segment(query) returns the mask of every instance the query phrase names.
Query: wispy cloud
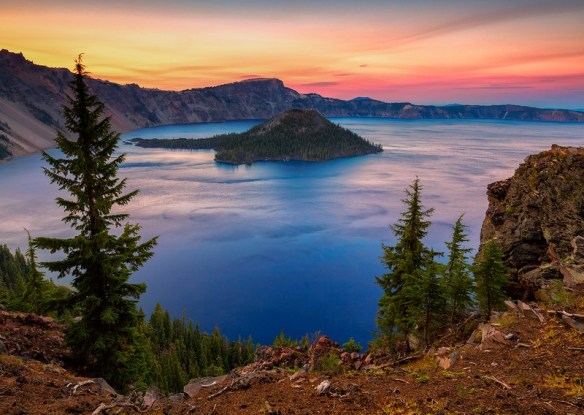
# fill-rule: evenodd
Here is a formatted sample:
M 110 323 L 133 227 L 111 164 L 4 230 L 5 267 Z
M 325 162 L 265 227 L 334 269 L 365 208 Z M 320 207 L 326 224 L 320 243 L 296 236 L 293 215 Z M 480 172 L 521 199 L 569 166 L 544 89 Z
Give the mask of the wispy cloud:
M 323 81 L 321 82 L 317 82 L 305 83 L 301 84 L 301 86 L 308 87 L 324 87 L 335 86 L 339 84 L 338 82 Z

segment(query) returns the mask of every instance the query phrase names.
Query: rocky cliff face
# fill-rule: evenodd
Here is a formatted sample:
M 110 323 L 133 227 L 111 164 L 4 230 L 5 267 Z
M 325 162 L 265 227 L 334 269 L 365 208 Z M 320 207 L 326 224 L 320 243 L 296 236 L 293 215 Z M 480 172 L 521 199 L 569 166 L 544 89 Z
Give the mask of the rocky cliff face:
M 481 232 L 481 245 L 491 238 L 495 238 L 501 246 L 512 272 L 513 281 L 512 294 L 519 297 L 533 297 L 546 280 L 563 278 L 565 283 L 584 282 L 584 148 L 553 146 L 550 150 L 527 157 L 511 178 L 490 184 L 487 191 L 489 205 Z
M 282 81 L 275 79 L 254 79 L 220 86 L 180 91 L 166 91 L 142 88 L 137 85 L 122 85 L 94 79 L 87 83 L 105 104 L 116 130 L 122 131 L 149 126 L 178 123 L 207 122 L 241 119 L 268 119 L 288 109 L 315 109 L 327 117 L 378 117 L 411 119 L 416 118 L 462 118 L 584 122 L 584 112 L 561 110 L 549 110 L 509 105 L 480 106 L 460 105 L 443 107 L 414 105 L 409 103 L 387 103 L 367 98 L 359 98 L 347 101 L 323 97 L 317 94 L 301 94 L 284 86 Z M 65 103 L 69 80 L 72 76 L 69 70 L 44 67 L 26 60 L 23 55 L 1 50 L 0 56 L 0 144 L 15 156 L 54 146 L 55 129 L 64 129 L 61 108 Z

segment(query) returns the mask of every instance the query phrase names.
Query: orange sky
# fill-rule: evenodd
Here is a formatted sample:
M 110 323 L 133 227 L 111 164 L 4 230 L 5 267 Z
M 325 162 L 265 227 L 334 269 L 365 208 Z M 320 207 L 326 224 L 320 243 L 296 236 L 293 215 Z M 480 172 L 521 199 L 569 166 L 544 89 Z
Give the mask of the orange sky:
M 84 61 L 95 77 L 122 83 L 137 83 L 143 86 L 177 90 L 226 83 L 256 76 L 276 77 L 295 90 L 348 99 L 364 95 L 386 101 L 408 101 L 422 104 L 471 103 L 514 103 L 548 107 L 584 108 L 584 0 L 409 0 L 323 1 L 233 0 L 200 1 L 110 0 L 95 1 L 71 0 L 0 0 L 0 48 L 22 53 L 37 64 L 71 68 L 77 53 L 85 52 Z

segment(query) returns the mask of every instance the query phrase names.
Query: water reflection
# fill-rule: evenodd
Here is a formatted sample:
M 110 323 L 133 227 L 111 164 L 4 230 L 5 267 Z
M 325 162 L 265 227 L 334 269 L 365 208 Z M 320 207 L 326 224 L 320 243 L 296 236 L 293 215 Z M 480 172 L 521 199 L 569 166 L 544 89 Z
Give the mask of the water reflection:
M 128 156 L 120 174 L 128 177 L 128 189 L 140 188 L 141 193 L 126 210 L 143 226 L 144 237 L 161 235 L 155 257 L 134 277 L 149 284 L 141 303 L 148 313 L 157 300 L 178 316 L 184 309 L 208 331 L 217 325 L 230 336 L 252 334 L 257 341 L 270 342 L 281 328 L 294 338 L 319 329 L 344 343 L 350 335 L 365 343 L 373 329 L 376 304 L 380 294 L 373 277 L 384 272 L 378 260 L 381 241 L 394 242 L 387 225 L 396 221 L 402 209 L 403 190 L 418 175 L 422 181 L 424 205 L 436 208 L 428 242 L 440 251 L 454 221 L 464 211 L 473 247 L 477 244 L 486 205 L 486 184 L 509 176 L 526 155 L 549 148 L 551 144 L 583 145 L 584 125 L 477 121 L 402 121 L 375 119 L 334 119 L 338 123 L 384 146 L 384 153 L 324 163 L 266 162 L 243 167 L 214 163 L 212 151 L 169 151 L 121 145 Z M 2 183 L 0 236 L 12 247 L 25 246 L 24 226 L 35 235 L 66 235 L 71 232 L 59 221 L 63 214 L 53 201 L 57 191 L 42 174 L 40 156 L 34 155 L 0 165 Z M 256 123 L 248 121 L 159 127 L 126 133 L 124 140 L 136 137 L 204 137 L 223 132 L 243 131 Z

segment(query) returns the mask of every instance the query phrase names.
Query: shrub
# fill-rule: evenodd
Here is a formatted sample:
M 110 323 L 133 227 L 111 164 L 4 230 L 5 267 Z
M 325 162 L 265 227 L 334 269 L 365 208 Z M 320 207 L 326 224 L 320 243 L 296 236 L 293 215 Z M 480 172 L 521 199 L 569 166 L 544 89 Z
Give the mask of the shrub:
M 352 336 L 347 342 L 342 345 L 342 349 L 346 352 L 350 353 L 355 352 L 359 353 L 362 349 L 362 346 L 357 342 L 355 340 Z

